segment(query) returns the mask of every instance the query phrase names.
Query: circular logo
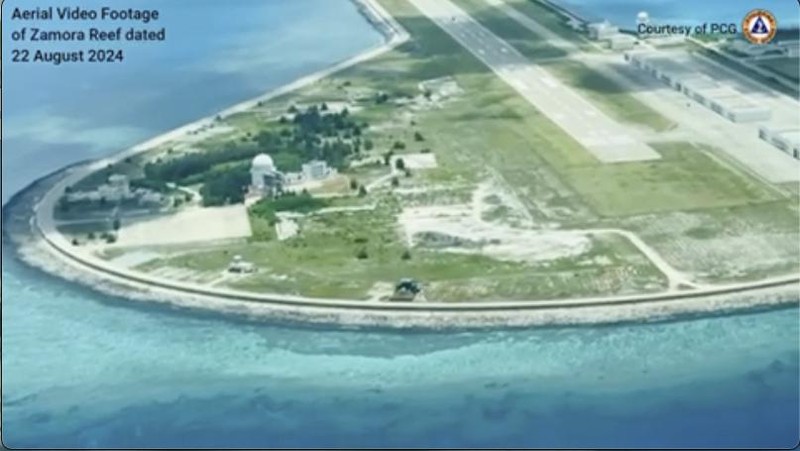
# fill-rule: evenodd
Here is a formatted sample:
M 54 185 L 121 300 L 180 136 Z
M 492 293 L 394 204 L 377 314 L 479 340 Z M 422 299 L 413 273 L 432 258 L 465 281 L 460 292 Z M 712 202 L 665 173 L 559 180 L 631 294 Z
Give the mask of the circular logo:
M 754 44 L 765 44 L 771 41 L 775 36 L 777 29 L 777 22 L 774 15 L 769 11 L 761 9 L 757 9 L 749 12 L 745 17 L 742 23 L 743 36 L 750 42 Z

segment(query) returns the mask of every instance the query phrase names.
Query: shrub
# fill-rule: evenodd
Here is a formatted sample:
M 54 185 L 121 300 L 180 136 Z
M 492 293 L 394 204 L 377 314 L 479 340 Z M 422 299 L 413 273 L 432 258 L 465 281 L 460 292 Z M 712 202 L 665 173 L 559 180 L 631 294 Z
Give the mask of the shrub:
M 406 250 L 402 253 L 401 258 L 403 260 L 410 260 L 411 258 L 411 254 L 409 250 Z
M 414 137 L 415 141 L 420 142 L 424 141 L 424 139 L 423 135 L 419 132 L 415 132 Z
M 367 259 L 368 259 L 368 254 L 366 248 L 361 248 L 356 255 L 357 258 L 362 260 Z

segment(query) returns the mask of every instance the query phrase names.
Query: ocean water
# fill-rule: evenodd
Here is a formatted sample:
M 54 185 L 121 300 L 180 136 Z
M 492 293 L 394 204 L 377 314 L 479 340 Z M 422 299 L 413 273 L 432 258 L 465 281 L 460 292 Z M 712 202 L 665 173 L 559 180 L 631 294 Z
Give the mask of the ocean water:
M 2 278 L 2 440 L 9 447 L 339 447 L 413 446 L 510 447 L 792 447 L 798 442 L 800 312 L 797 308 L 659 324 L 438 333 L 314 328 L 291 324 L 251 323 L 134 302 L 97 293 L 22 265 L 4 244 Z M 190 13 L 186 1 L 154 2 L 170 22 L 170 47 L 132 50 L 129 67 L 61 68 L 4 65 L 3 202 L 33 179 L 70 162 L 101 156 L 274 87 L 381 41 L 346 0 L 239 0 L 224 5 L 208 0 L 192 0 Z M 195 23 L 206 24 L 205 33 L 192 32 Z M 325 35 L 324 44 L 303 30 Z M 22 0 L 6 0 L 6 9 Z M 12 25 L 3 23 L 4 38 Z
M 746 14 L 753 9 L 767 9 L 775 15 L 779 26 L 796 27 L 800 24 L 800 10 L 796 1 L 788 0 L 763 0 L 756 2 L 749 0 L 705 0 L 701 2 L 695 2 L 676 0 L 551 0 L 557 4 L 562 6 L 588 20 L 598 21 L 605 19 L 623 28 L 634 29 L 636 25 L 636 17 L 639 12 L 644 11 L 648 13 L 652 22 L 660 24 L 688 24 L 695 25 L 705 23 L 734 23 L 739 29 Z

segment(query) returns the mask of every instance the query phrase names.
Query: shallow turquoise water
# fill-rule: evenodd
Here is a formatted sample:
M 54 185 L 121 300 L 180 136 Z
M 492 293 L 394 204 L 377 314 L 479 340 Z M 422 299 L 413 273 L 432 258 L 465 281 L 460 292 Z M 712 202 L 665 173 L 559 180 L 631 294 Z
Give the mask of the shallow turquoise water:
M 791 446 L 798 438 L 798 309 L 672 323 L 610 327 L 455 332 L 447 334 L 355 331 L 238 322 L 207 315 L 147 306 L 94 293 L 20 265 L 4 247 L 2 276 L 3 440 L 7 446 L 57 447 L 332 446 L 503 446 L 588 447 L 611 446 Z M 180 2 L 171 3 L 175 46 L 139 55 L 139 68 L 56 72 L 41 68 L 4 70 L 6 97 L 4 106 L 3 201 L 36 177 L 70 162 L 103 155 L 339 60 L 380 40 L 345 1 L 315 0 L 241 1 L 235 13 L 210 1 L 192 1 L 194 18 L 181 14 Z M 217 57 L 257 37 L 261 45 L 221 66 Z M 213 24 L 208 33 L 194 37 L 186 33 L 193 19 Z M 324 47 L 313 37 L 289 27 L 298 23 L 327 35 Z M 148 64 L 177 58 L 179 65 Z
M 141 305 L 94 294 L 13 264 L 4 271 L 4 290 L 15 295 L 3 299 L 3 440 L 10 446 L 138 447 L 157 446 L 588 446 L 790 446 L 798 438 L 798 309 L 661 324 L 443 333 L 352 331 L 247 323 Z

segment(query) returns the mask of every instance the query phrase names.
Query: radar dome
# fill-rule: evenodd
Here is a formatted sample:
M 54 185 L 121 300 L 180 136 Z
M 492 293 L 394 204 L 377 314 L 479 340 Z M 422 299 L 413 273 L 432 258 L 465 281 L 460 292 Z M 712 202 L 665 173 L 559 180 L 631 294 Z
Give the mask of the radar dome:
M 269 155 L 263 153 L 258 155 L 253 159 L 252 164 L 252 168 L 255 169 L 274 170 L 275 168 L 273 160 Z

